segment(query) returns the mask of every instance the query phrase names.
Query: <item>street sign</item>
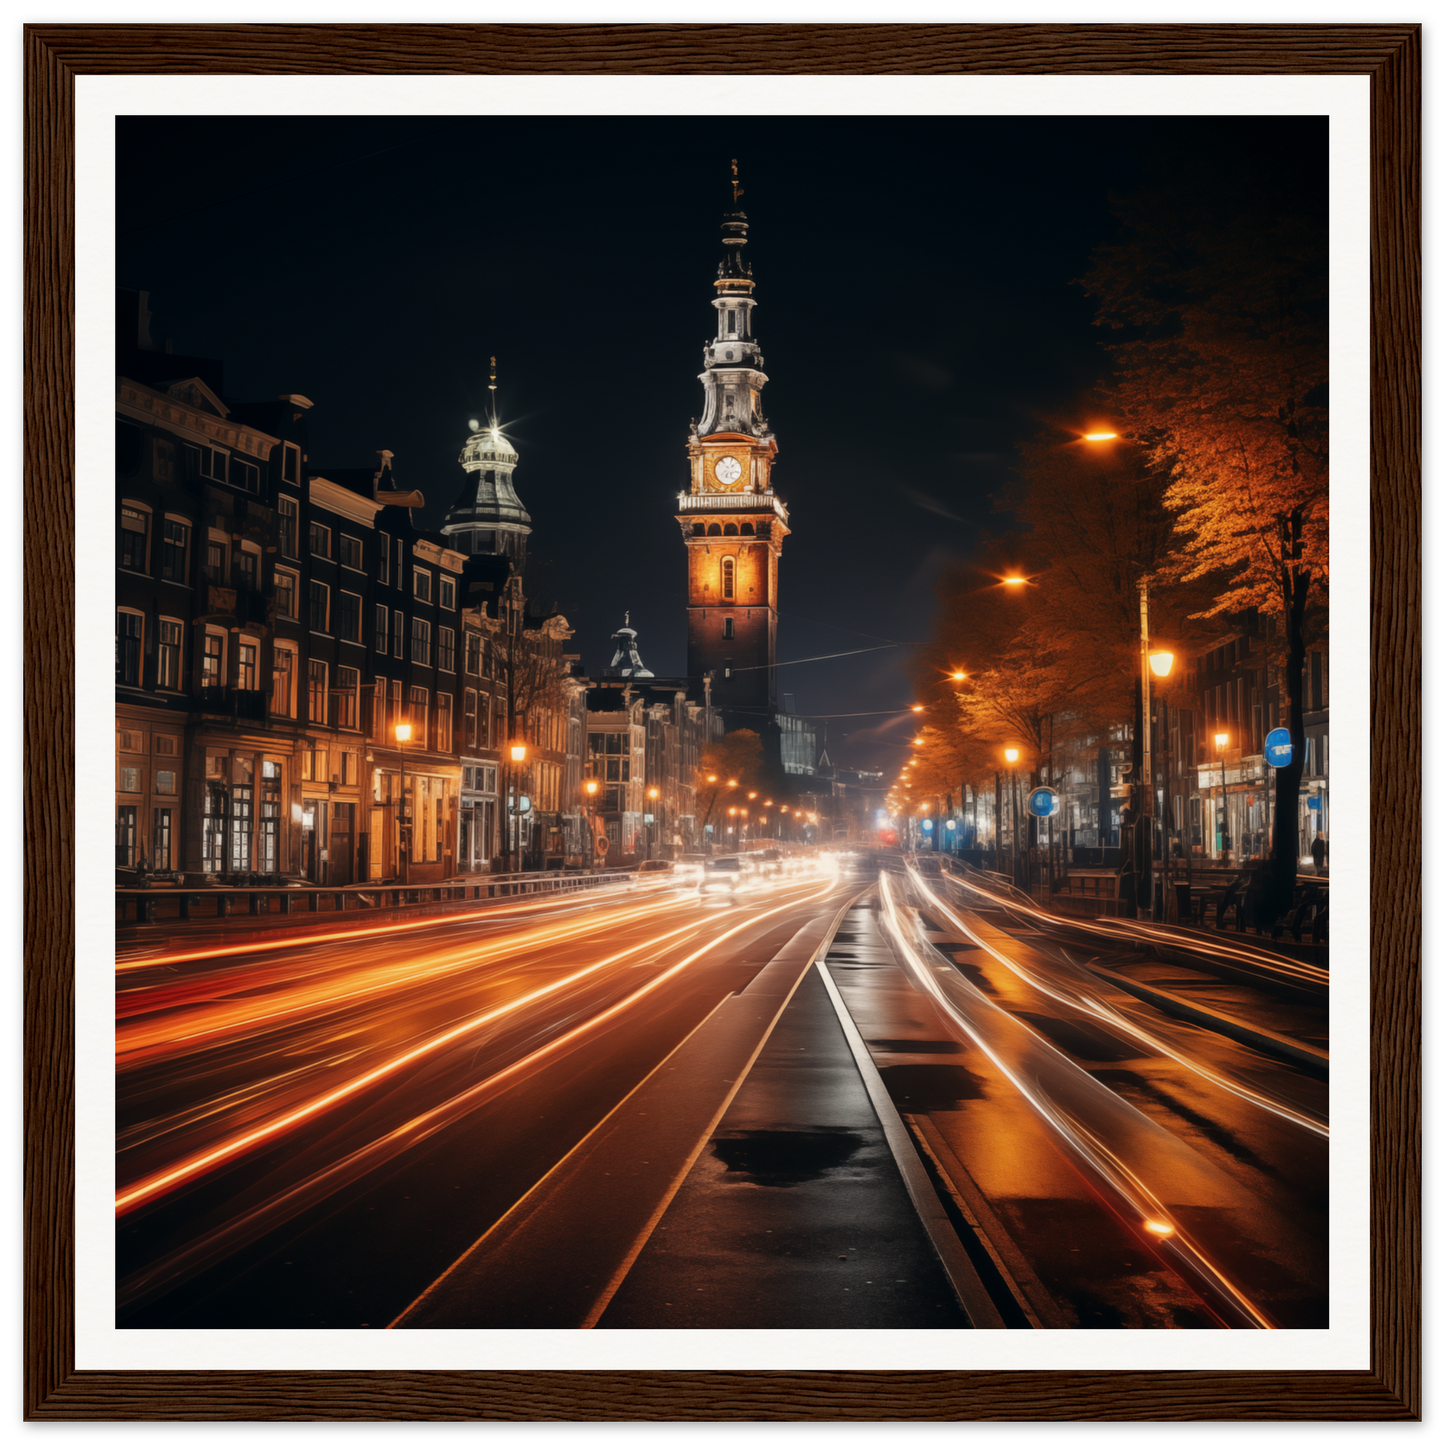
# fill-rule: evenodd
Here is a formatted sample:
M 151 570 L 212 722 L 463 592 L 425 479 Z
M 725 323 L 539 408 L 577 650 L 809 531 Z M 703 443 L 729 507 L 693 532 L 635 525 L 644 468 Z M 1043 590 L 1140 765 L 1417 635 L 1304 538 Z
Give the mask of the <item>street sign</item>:
M 1322 799 L 1317 795 L 1308 798 L 1307 803 L 1308 810 L 1322 811 Z
M 1041 787 L 1033 790 L 1029 795 L 1028 810 L 1031 815 L 1037 818 L 1045 818 L 1055 815 L 1059 810 L 1058 794 L 1052 788 Z
M 654 814 L 648 813 L 643 815 L 643 821 L 645 825 L 650 825 L 654 823 Z
M 925 833 L 929 833 L 933 831 L 933 821 L 930 819 L 925 819 L 922 823 L 922 829 Z
M 1286 766 L 1292 761 L 1293 747 L 1289 729 L 1277 728 L 1269 732 L 1265 740 L 1264 750 L 1266 761 L 1275 768 Z

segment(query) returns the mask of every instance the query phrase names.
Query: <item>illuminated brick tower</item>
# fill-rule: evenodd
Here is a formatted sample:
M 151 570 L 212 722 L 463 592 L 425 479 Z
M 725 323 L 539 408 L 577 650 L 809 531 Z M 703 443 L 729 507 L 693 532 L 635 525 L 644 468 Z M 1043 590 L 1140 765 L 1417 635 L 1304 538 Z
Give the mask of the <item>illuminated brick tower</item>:
M 704 404 L 702 421 L 691 426 L 688 443 L 690 488 L 678 497 L 678 518 L 688 550 L 688 675 L 696 679 L 711 673 L 712 704 L 732 717 L 729 725 L 766 729 L 776 711 L 775 657 L 779 560 L 783 539 L 789 534 L 787 509 L 772 490 L 771 471 L 778 445 L 762 413 L 763 359 L 753 331 L 754 283 L 745 252 L 748 224 L 737 203 L 742 193 L 733 161 L 733 211 L 725 215 L 722 227 L 723 256 L 714 285 L 717 333 L 704 349 Z

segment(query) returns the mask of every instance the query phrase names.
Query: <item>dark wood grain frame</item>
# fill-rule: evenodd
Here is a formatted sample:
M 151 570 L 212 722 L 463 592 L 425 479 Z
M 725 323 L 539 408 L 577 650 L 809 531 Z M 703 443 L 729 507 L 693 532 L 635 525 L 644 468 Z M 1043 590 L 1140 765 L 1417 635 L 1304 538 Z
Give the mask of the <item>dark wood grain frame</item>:
M 1252 1420 L 1412 1420 L 1420 1418 L 1421 1267 L 1420 1165 L 1421 315 L 1420 241 L 1421 37 L 1418 25 L 1344 26 L 39 26 L 25 29 L 25 714 L 25 1414 L 31 1420 Z M 74 656 L 74 76 L 104 74 L 648 74 L 709 72 L 723 53 L 734 70 L 771 74 L 1368 74 L 1371 82 L 1371 681 L 1372 685 L 1371 1368 L 1366 1371 L 78 1371 L 74 1365 L 74 673 L 55 661 Z

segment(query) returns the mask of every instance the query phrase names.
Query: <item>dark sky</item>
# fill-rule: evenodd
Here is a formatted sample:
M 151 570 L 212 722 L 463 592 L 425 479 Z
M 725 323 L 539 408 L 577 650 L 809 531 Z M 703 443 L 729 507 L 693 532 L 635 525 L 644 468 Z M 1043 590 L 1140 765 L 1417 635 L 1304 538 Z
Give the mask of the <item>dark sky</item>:
M 1323 166 L 1323 122 L 1261 119 L 456 118 L 162 117 L 118 122 L 118 285 L 152 292 L 153 332 L 180 352 L 222 357 L 228 396 L 248 400 L 296 391 L 310 397 L 313 466 L 370 466 L 378 448 L 393 450 L 399 483 L 426 493 L 425 525 L 437 526 L 463 483 L 456 456 L 486 397 L 487 356 L 499 357 L 499 413 L 521 455 L 516 488 L 533 517 L 534 595 L 562 606 L 589 671 L 610 661 L 610 635 L 629 608 L 644 661 L 659 676 L 685 671 L 685 553 L 672 508 L 686 480 L 688 418 L 701 414 L 701 351 L 715 324 L 710 305 L 730 158 L 739 159 L 768 383 L 763 405 L 780 443 L 773 483 L 793 516 L 782 558 L 779 661 L 927 637 L 938 575 L 952 561 L 967 561 L 981 529 L 1001 527 L 989 496 L 1006 480 L 1016 446 L 1044 420 L 1069 415 L 1107 366 L 1079 278 L 1093 246 L 1114 235 L 1107 197 L 1165 172 L 1261 175 L 1286 156 Z M 778 683 L 803 713 L 850 713 L 907 706 L 906 648 L 781 668 Z M 892 767 L 908 721 L 860 717 L 828 723 L 834 762 Z

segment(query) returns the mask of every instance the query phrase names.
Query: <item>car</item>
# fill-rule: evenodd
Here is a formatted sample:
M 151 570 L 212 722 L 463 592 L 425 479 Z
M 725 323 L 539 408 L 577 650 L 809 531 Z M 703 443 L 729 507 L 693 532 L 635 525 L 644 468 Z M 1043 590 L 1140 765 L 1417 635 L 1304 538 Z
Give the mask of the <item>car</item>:
M 674 868 L 673 862 L 666 860 L 644 860 L 637 866 L 639 874 L 654 873 L 671 873 Z
M 731 901 L 743 883 L 743 871 L 740 858 L 735 855 L 707 859 L 698 890 L 703 898 L 720 896 Z

